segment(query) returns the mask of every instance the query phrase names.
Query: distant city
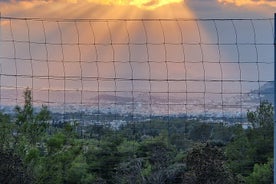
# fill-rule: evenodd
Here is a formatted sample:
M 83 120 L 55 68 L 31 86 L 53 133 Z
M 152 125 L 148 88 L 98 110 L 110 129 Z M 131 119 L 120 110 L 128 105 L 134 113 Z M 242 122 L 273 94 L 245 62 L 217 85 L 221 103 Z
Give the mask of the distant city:
M 172 97 L 172 94 L 167 94 L 159 95 L 147 93 L 133 96 L 118 96 L 107 94 L 96 96 L 89 100 L 90 105 L 86 103 L 82 104 L 50 104 L 44 103 L 44 105 L 48 105 L 49 110 L 52 112 L 53 121 L 56 123 L 60 121 L 79 121 L 80 123 L 87 124 L 107 123 L 115 128 L 125 123 L 132 122 L 140 122 L 148 121 L 155 119 L 171 120 L 175 118 L 197 119 L 201 121 L 209 122 L 236 123 L 246 123 L 246 114 L 248 110 L 254 110 L 259 105 L 260 101 L 266 100 L 273 103 L 274 93 L 274 82 L 267 82 L 258 89 L 257 89 L 245 94 L 235 95 L 226 99 L 222 93 L 223 101 L 220 98 L 211 100 L 206 98 L 205 103 L 203 98 L 191 98 L 187 100 L 187 104 L 185 98 Z M 2 111 L 13 114 L 14 106 L 6 104 L 1 106 Z M 37 104 L 34 106 L 38 109 L 42 106 Z

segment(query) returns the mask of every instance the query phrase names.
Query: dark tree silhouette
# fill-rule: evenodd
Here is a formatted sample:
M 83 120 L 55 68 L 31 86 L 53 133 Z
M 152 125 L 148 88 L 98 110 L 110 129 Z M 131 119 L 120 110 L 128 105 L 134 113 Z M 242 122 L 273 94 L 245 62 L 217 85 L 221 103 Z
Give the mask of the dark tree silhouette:
M 17 155 L 10 151 L 8 151 L 0 150 L 0 183 L 3 184 L 29 184 L 34 183 L 33 177 L 32 176 L 25 165 L 24 164 L 21 158 Z

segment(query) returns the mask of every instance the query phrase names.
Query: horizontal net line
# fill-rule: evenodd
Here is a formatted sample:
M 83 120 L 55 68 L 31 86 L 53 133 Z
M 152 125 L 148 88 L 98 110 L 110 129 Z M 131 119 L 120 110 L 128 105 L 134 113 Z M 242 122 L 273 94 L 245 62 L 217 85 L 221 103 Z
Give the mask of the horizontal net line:
M 68 63 L 72 63 L 81 62 L 81 64 L 92 63 L 97 63 L 95 62 L 104 63 L 128 63 L 129 65 L 129 62 L 140 64 L 151 63 L 165 63 L 163 62 L 172 63 L 176 63 L 181 64 L 185 63 L 189 64 L 196 63 L 194 64 L 199 63 L 201 64 L 202 62 L 206 63 L 215 64 L 271 64 L 275 63 L 271 60 L 273 59 L 267 59 L 267 61 L 234 61 L 212 61 L 210 60 L 196 61 L 187 60 L 183 61 L 179 61 L 165 60 L 167 61 L 159 60 L 147 60 L 149 61 L 143 60 L 115 60 L 105 61 L 89 60 L 56 60 L 46 59 L 48 60 L 42 59 L 28 58 L 8 57 L 0 57 L 0 60 L 16 60 L 27 61 L 53 63 L 62 63 L 60 62 Z
M 161 106 L 167 106 L 165 107 L 171 106 L 168 108 L 173 108 L 173 106 L 192 106 L 205 107 L 203 106 L 210 107 L 215 107 L 220 106 L 220 104 L 208 105 L 207 105 L 203 103 L 169 103 L 171 104 L 165 103 L 156 103 L 152 102 L 152 106 L 156 106 L 154 105 Z M 149 105 L 148 103 L 144 103 L 139 101 L 134 101 L 136 102 L 130 102 L 124 103 L 116 102 L 118 103 L 111 102 L 107 103 L 103 102 L 100 106 L 111 105 L 118 105 L 120 106 L 137 104 L 138 103 L 142 105 Z M 248 108 L 248 109 L 252 108 L 252 106 L 247 104 L 248 103 L 243 103 L 239 104 L 226 104 L 225 106 L 226 110 L 228 107 L 229 109 L 234 108 L 240 108 L 241 104 L 244 108 Z M 83 106 L 94 104 L 95 106 L 95 103 L 86 103 L 80 104 L 77 102 L 69 102 L 71 103 L 63 104 L 64 105 L 68 105 L 68 106 L 72 105 L 76 105 Z M 33 100 L 33 103 L 40 103 L 42 102 L 46 104 L 56 104 L 58 103 L 53 101 L 37 100 Z M 3 98 L 3 100 L 16 100 L 13 98 Z M 23 98 L 22 100 L 17 100 L 20 101 L 21 103 L 25 103 L 24 102 Z M 203 109 L 200 111 L 203 111 L 204 107 Z M 101 99 L 100 101 L 102 101 Z M 49 108 L 51 108 L 50 106 Z
M 152 79 L 146 78 L 145 79 L 139 78 L 124 78 L 116 77 L 118 78 L 108 77 L 88 77 L 84 76 L 80 77 L 76 76 L 70 76 L 66 75 L 66 80 L 77 80 L 75 81 L 84 80 L 90 80 L 97 81 L 95 80 L 104 81 L 115 81 L 113 80 L 120 81 L 139 81 L 158 82 L 179 82 L 183 81 L 192 82 L 240 82 L 238 83 L 243 82 L 253 83 L 260 82 L 274 82 L 270 80 L 254 80 L 238 79 L 240 80 L 232 79 L 221 79 L 223 80 L 217 79 L 188 79 L 170 79 L 172 78 L 164 79 L 158 79 L 150 78 Z M 62 76 L 43 76 L 25 75 L 16 74 L 18 75 L 7 74 L 4 74 L 3 72 L 2 76 L 11 77 L 17 77 L 43 79 L 49 79 L 60 80 L 64 80 L 64 77 Z
M 116 46 L 116 45 L 121 46 L 127 46 L 131 45 L 138 46 L 150 45 L 157 46 L 171 45 L 175 46 L 182 45 L 188 45 L 197 46 L 201 45 L 212 46 L 219 46 L 217 45 L 224 46 L 231 46 L 235 45 L 246 46 L 256 46 L 254 45 L 261 46 L 270 46 L 274 45 L 273 41 L 271 42 L 262 42 L 264 43 L 258 42 L 241 42 L 233 43 L 235 42 L 229 43 L 225 43 L 221 42 L 215 43 L 211 43 L 197 42 L 193 43 L 185 42 L 174 43 L 168 42 L 143 42 L 139 43 L 131 42 L 120 43 L 120 42 L 100 43 L 82 43 L 76 42 L 70 43 L 62 42 L 64 43 L 56 42 L 58 43 L 48 42 L 38 42 L 32 41 L 16 40 L 18 41 L 12 40 L 8 40 L 2 39 L 1 42 L 6 43 L 21 43 L 37 45 L 47 45 L 62 46 L 60 45 L 69 46 L 109 46 L 113 45 Z
M 208 91 L 204 92 L 194 91 L 169 91 L 170 94 L 183 94 L 192 95 L 196 94 L 201 95 L 205 94 L 208 95 L 210 94 L 215 95 L 219 95 L 223 94 L 223 96 L 230 95 L 249 95 L 252 93 L 248 92 L 241 92 L 243 93 L 237 92 L 216 92 Z M 142 94 L 166 94 L 169 92 L 161 91 L 149 91 L 151 92 L 144 90 L 146 91 L 134 90 L 117 90 L 117 97 L 121 97 L 119 96 L 120 94 L 123 95 L 128 94 L 133 92 L 134 97 L 134 99 L 137 92 L 137 95 Z M 34 92 L 39 92 L 48 91 L 50 92 L 48 93 L 61 92 L 78 92 L 82 91 L 78 89 L 65 89 L 67 90 L 61 89 L 57 89 L 51 88 L 50 91 L 49 90 L 49 88 L 42 89 L 40 88 L 35 88 L 36 87 L 33 88 Z M 104 90 L 91 90 L 83 89 L 82 92 L 87 93 L 97 93 L 97 92 L 105 94 L 114 94 L 115 92 L 116 91 Z M 15 87 L 3 86 L 2 89 L 3 91 L 7 90 L 7 91 L 15 89 Z M 261 95 L 269 94 L 273 94 L 275 93 L 265 92 L 257 92 L 253 94 L 263 94 Z M 22 91 L 26 89 L 27 88 L 18 86 L 17 89 Z M 174 99 L 171 97 L 169 97 L 169 99 Z M 161 99 L 165 99 L 164 97 Z M 224 97 L 222 98 L 226 98 L 228 97 Z
M 99 19 L 95 18 L 87 19 L 81 19 L 83 18 L 77 19 L 55 18 L 51 18 L 27 17 L 16 17 L 2 16 L 1 19 L 16 20 L 23 20 L 23 21 L 27 20 L 40 21 L 60 22 L 73 22 L 90 21 L 94 22 L 95 21 L 105 21 L 103 22 L 110 21 L 140 21 L 138 22 L 145 21 L 244 21 L 256 20 L 258 21 L 271 20 L 271 21 L 275 19 L 273 18 L 220 18 L 216 18 L 212 19 L 206 18 L 169 18 L 165 19 L 155 18 L 149 19 L 151 18 L 143 19 L 129 19 L 131 18 L 123 19 Z

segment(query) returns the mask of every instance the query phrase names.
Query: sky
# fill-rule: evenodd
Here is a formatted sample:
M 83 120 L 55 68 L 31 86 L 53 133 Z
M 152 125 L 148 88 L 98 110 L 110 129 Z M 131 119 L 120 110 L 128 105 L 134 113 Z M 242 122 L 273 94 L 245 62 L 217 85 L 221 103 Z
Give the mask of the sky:
M 269 81 L 273 79 L 273 30 L 271 22 L 268 18 L 272 18 L 276 7 L 276 2 L 271 0 L 0 0 L 0 9 L 2 17 L 80 19 L 85 20 L 80 22 L 58 22 L 54 19 L 47 21 L 40 21 L 8 19 L 1 18 L 1 45 L 0 61 L 1 71 L 4 75 L 1 79 L 2 88 L 17 89 L 4 93 L 2 89 L 0 100 L 5 98 L 7 103 L 12 99 L 23 99 L 20 90 L 32 86 L 36 91 L 35 100 L 44 102 L 71 103 L 80 103 L 89 102 L 96 94 L 88 91 L 107 91 L 109 95 L 114 95 L 114 91 L 127 91 L 131 96 L 133 91 L 139 91 L 165 94 L 169 91 L 172 96 L 187 100 L 187 95 L 198 99 L 200 104 L 209 102 L 215 99 L 218 106 L 227 99 L 227 93 L 242 94 L 258 88 L 264 84 L 258 81 Z M 172 19 L 179 18 L 190 19 L 190 21 L 111 21 L 88 21 L 94 19 Z M 192 21 L 197 18 L 204 19 L 214 19 L 264 18 L 267 20 L 243 21 Z M 127 95 L 117 92 L 118 97 Z M 219 93 L 211 97 L 206 97 L 213 93 Z M 112 80 L 117 77 L 126 80 Z M 99 82 L 97 76 L 104 79 Z M 241 84 L 240 80 L 254 82 L 245 82 Z M 64 78 L 74 79 L 64 81 Z M 66 90 L 67 97 L 63 94 Z M 130 78 L 135 80 L 131 83 Z M 236 82 L 225 82 L 231 80 Z M 267 64 L 258 64 L 262 62 Z
M 253 18 L 269 18 L 273 17 L 273 13 L 275 12 L 276 2 L 272 0 L 0 0 L 0 10 L 3 16 L 32 17 L 44 17 L 87 18 L 149 18 L 189 18 L 193 17 L 200 18 L 244 18 L 248 17 Z

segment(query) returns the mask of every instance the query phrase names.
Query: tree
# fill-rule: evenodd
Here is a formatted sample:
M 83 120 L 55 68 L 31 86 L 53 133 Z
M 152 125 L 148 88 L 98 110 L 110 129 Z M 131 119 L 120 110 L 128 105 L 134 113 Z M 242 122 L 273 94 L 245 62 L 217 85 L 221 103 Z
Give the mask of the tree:
M 12 140 L 12 131 L 13 126 L 11 122 L 10 116 L 1 112 L 0 113 L 0 144 L 0 149 L 9 149 L 10 145 L 10 143 Z
M 144 172 L 144 159 L 142 158 L 135 158 L 133 159 L 128 160 L 130 161 L 125 161 L 119 164 L 116 175 L 115 179 L 117 183 L 121 183 L 130 184 L 134 183 L 137 184 L 142 184 L 146 183 L 146 179 L 143 172 Z
M 72 163 L 66 174 L 66 183 L 69 184 L 88 184 L 93 183 L 94 180 L 95 182 L 95 176 L 88 172 L 88 166 L 83 155 L 79 155 Z
M 98 144 L 92 145 L 89 149 L 85 154 L 85 158 L 87 162 L 89 172 L 95 174 L 96 176 L 96 180 L 98 180 L 93 183 L 102 183 L 100 182 L 115 183 L 114 178 L 116 173 L 116 169 L 121 161 L 122 159 L 122 155 L 118 150 L 119 145 L 123 142 L 123 139 L 119 136 L 108 135 L 110 136 L 108 137 L 104 137 Z
M 262 101 L 259 106 L 260 107 L 257 107 L 256 111 L 248 111 L 247 116 L 248 121 L 252 124 L 253 128 L 259 128 L 261 127 L 267 129 L 273 130 L 274 115 L 273 111 L 274 113 L 273 107 L 271 103 L 267 101 Z
M 248 121 L 251 123 L 252 127 L 245 129 L 236 129 L 235 135 L 230 143 L 226 147 L 226 154 L 228 158 L 228 162 L 229 166 L 233 173 L 235 173 L 237 177 L 243 179 L 241 180 L 246 180 L 247 176 L 250 179 L 259 177 L 264 170 L 268 173 L 266 169 L 262 169 L 267 165 L 263 165 L 268 163 L 269 159 L 273 157 L 273 107 L 271 103 L 265 101 L 260 103 L 260 104 L 255 111 L 248 111 L 247 116 Z
M 226 158 L 221 148 L 214 144 L 210 143 L 205 143 L 207 144 L 202 144 L 195 146 L 192 150 L 188 152 L 186 163 L 187 165 L 188 172 L 184 174 L 184 183 L 207 184 L 214 184 L 219 183 L 230 184 L 235 183 L 234 178 L 229 170 L 226 165 Z
M 206 142 L 206 141 L 210 140 L 212 133 L 212 129 L 213 129 L 212 125 L 205 123 L 196 123 L 191 130 L 189 136 L 189 138 L 193 140 L 194 141 Z
M 39 142 L 40 138 L 46 133 L 46 129 L 48 126 L 48 122 L 50 118 L 50 113 L 47 108 L 46 106 L 42 106 L 42 109 L 37 113 L 34 112 L 34 108 L 32 104 L 32 98 L 31 91 L 28 87 L 24 92 L 24 96 L 25 102 L 23 108 L 22 108 L 18 106 L 15 107 L 15 117 L 16 131 L 14 135 L 15 135 L 16 140 L 24 138 L 32 145 L 34 145 Z
M 273 183 L 273 159 L 269 159 L 269 161 L 267 163 L 263 164 L 256 164 L 254 165 L 254 169 L 252 173 L 246 178 L 247 183 L 254 184 L 266 184 Z
M 10 151 L 0 149 L 0 183 L 3 184 L 19 184 L 17 183 L 24 184 L 29 184 L 34 183 L 34 179 L 30 172 L 29 172 L 27 167 L 23 162 L 23 161 L 19 156 L 14 153 Z
M 233 173 L 237 173 L 239 176 L 241 178 L 250 174 L 254 164 L 255 147 L 252 145 L 249 139 L 246 131 L 245 131 L 241 126 L 236 128 L 235 135 L 232 141 L 226 146 L 225 151 L 226 155 L 228 159 L 228 163 L 229 167 Z
M 247 135 L 249 140 L 256 151 L 255 150 L 254 161 L 262 164 L 267 163 L 268 159 L 273 157 L 273 145 L 274 117 L 273 119 L 274 113 L 272 104 L 266 101 L 264 101 L 260 103 L 259 107 L 257 107 L 256 111 L 249 111 L 247 115 L 248 119 L 249 122 L 252 123 L 253 128 L 248 130 L 248 134 Z

